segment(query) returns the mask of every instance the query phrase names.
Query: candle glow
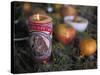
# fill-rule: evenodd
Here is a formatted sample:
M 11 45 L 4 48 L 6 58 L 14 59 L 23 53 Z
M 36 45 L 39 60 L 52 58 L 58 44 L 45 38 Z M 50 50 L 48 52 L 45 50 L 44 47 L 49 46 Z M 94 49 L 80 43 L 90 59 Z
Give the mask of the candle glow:
M 37 15 L 33 15 L 33 19 L 39 21 L 40 19 L 40 18 L 39 14 L 35 14 Z
M 38 13 L 36 16 L 37 21 L 38 20 L 39 21 L 40 20 L 39 15 Z

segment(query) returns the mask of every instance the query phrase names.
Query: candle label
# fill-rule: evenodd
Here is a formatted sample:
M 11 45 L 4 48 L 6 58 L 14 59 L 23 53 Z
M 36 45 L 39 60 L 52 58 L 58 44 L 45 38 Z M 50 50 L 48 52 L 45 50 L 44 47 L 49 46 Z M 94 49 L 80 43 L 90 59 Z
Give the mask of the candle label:
M 45 31 L 50 32 L 51 35 L 52 31 L 52 23 L 51 22 L 49 23 L 44 24 L 36 23 L 30 23 L 29 26 L 30 24 L 29 28 L 30 32 L 33 31 Z

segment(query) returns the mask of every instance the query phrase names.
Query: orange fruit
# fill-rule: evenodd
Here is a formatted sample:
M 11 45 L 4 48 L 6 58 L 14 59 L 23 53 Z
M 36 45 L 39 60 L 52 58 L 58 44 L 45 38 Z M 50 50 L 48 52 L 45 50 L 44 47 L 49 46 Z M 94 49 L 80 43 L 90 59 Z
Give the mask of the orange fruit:
M 23 5 L 23 8 L 24 12 L 28 13 L 32 11 L 32 4 L 30 3 L 25 2 Z
M 77 11 L 75 7 L 73 6 L 63 6 L 62 11 L 62 15 L 65 16 L 76 16 L 77 15 Z
M 96 51 L 96 40 L 92 39 L 84 39 L 82 40 L 81 40 L 79 45 L 80 49 L 80 55 L 83 56 L 89 56 L 95 53 Z

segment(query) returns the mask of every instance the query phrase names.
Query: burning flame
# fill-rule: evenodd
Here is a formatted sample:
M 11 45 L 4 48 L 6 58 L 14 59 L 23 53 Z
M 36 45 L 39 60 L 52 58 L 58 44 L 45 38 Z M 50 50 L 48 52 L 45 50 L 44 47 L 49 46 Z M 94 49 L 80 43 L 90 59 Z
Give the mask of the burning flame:
M 36 16 L 37 21 L 38 20 L 39 21 L 40 20 L 39 15 L 38 13 Z

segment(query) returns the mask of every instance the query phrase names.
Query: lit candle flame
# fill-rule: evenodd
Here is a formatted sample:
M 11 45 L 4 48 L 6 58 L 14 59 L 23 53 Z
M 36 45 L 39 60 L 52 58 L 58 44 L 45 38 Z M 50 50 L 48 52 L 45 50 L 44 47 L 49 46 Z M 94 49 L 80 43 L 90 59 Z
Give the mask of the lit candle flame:
M 38 20 L 39 21 L 40 20 L 39 15 L 38 13 L 36 16 L 37 21 Z

